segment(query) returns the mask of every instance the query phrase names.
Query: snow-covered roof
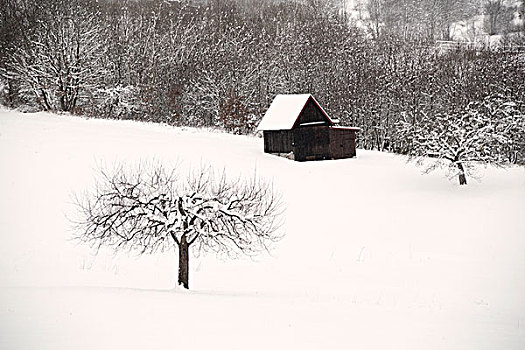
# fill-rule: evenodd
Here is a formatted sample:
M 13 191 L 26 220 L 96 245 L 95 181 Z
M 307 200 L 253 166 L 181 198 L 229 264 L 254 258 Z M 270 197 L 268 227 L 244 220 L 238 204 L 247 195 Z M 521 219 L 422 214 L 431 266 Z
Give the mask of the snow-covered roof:
M 331 124 L 333 123 L 324 110 L 320 106 L 312 95 L 308 94 L 293 94 L 291 95 L 277 95 L 270 106 L 260 123 L 257 129 L 261 131 L 264 130 L 291 130 L 304 108 L 310 97 L 317 104 Z

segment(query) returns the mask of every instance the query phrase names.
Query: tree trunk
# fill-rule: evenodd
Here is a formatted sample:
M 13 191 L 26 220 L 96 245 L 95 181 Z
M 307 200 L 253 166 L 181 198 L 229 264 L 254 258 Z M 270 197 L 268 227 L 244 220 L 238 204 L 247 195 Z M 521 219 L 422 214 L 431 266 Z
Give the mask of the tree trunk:
M 457 166 L 460 171 L 459 174 L 459 181 L 460 185 L 467 185 L 467 183 L 465 171 L 463 166 L 461 162 L 460 164 L 458 161 Z
M 189 289 L 189 245 L 187 241 L 186 236 L 182 236 L 180 243 L 178 246 L 179 254 L 178 282 L 178 285 L 182 285 L 185 289 Z

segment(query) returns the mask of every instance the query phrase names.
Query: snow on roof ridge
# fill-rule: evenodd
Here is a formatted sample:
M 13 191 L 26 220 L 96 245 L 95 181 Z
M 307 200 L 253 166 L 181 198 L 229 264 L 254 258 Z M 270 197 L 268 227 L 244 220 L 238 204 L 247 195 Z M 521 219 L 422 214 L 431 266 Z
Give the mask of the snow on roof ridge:
M 329 120 L 331 120 L 323 109 L 311 94 L 277 94 L 275 97 L 256 130 L 262 131 L 263 130 L 290 130 L 294 125 L 301 112 L 309 99 L 312 98 Z

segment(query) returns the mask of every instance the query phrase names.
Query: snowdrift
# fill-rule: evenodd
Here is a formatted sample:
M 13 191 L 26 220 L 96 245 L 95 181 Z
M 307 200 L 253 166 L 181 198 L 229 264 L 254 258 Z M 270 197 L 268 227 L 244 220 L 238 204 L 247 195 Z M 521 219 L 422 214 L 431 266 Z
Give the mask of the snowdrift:
M 120 121 L 94 120 L 45 113 L 25 114 L 0 109 L 0 235 L 0 349 L 157 349 L 169 347 L 229 349 L 272 349 L 291 348 L 314 349 L 525 349 L 525 173 L 523 168 L 483 169 L 481 182 L 472 181 L 464 189 L 438 172 L 425 176 L 402 156 L 359 150 L 356 159 L 299 163 L 262 153 L 263 139 L 198 130 Z M 176 252 L 152 256 L 136 256 L 103 251 L 96 257 L 90 249 L 72 242 L 69 218 L 75 213 L 70 196 L 92 186 L 94 171 L 101 165 L 154 159 L 186 167 L 211 164 L 236 176 L 257 174 L 271 181 L 282 194 L 286 206 L 285 237 L 269 255 L 229 261 L 206 256 L 191 259 L 190 291 L 173 290 L 176 274 Z

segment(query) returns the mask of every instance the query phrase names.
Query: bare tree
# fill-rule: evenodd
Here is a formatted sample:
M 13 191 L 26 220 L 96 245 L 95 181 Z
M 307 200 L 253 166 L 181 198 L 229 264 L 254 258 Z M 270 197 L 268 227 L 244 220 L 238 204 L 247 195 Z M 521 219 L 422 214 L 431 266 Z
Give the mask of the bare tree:
M 383 17 L 383 6 L 384 1 L 380 0 L 371 0 L 366 4 L 366 8 L 369 14 L 370 20 L 370 25 L 372 28 L 372 33 L 374 38 L 378 38 L 380 36 L 381 32 Z
M 167 250 L 175 246 L 179 254 L 178 284 L 189 289 L 189 273 L 190 247 L 196 252 L 213 252 L 231 257 L 243 254 L 252 255 L 269 248 L 282 237 L 278 232 L 281 207 L 279 198 L 272 186 L 256 177 L 246 181 L 239 179 L 232 180 L 208 167 L 193 171 L 186 177 L 181 177 L 176 170 L 167 169 L 159 164 L 143 164 L 133 169 L 120 166 L 113 171 L 101 170 L 95 189 L 80 196 L 75 201 L 78 206 L 80 217 L 76 226 L 78 234 L 76 238 L 97 248 L 104 246 L 112 247 L 118 250 L 138 250 L 141 254 Z
M 483 5 L 484 21 L 484 25 L 485 29 L 489 35 L 501 34 L 509 31 L 513 29 L 513 21 L 515 13 L 519 11 L 519 4 L 510 3 L 503 0 L 485 0 Z
M 40 17 L 31 33 L 27 35 L 27 47 L 22 46 L 14 52 L 8 63 L 11 79 L 19 81 L 21 92 L 33 96 L 37 103 L 41 105 L 43 109 L 51 111 L 72 111 L 87 92 L 92 90 L 104 76 L 104 70 L 101 61 L 104 51 L 101 32 L 98 23 L 97 14 L 76 6 L 76 3 L 71 3 L 61 0 L 42 4 Z
M 518 27 L 520 31 L 524 34 L 525 34 L 525 0 L 521 0 L 518 4 Z
M 457 113 L 440 114 L 433 116 L 424 113 L 420 118 L 408 118 L 401 122 L 400 132 L 410 144 L 408 154 L 420 164 L 425 164 L 425 172 L 448 165 L 450 173 L 458 176 L 460 185 L 466 185 L 468 174 L 476 164 L 490 164 L 498 166 L 503 166 L 512 161 L 517 162 L 523 151 L 522 141 L 525 133 L 525 118 L 515 103 L 501 96 L 489 96 L 481 101 L 472 102 L 463 110 Z M 426 157 L 435 158 L 434 162 L 426 163 Z

